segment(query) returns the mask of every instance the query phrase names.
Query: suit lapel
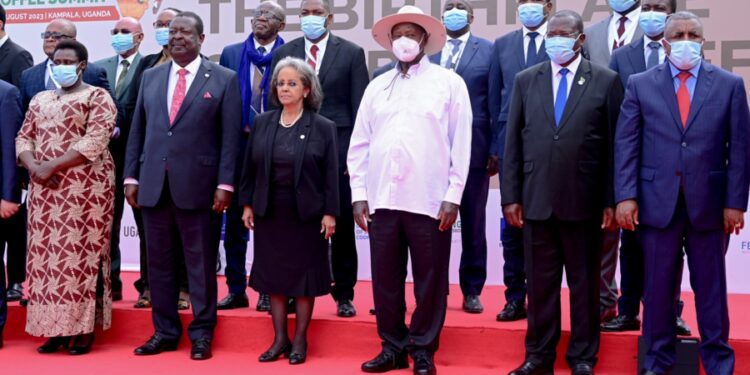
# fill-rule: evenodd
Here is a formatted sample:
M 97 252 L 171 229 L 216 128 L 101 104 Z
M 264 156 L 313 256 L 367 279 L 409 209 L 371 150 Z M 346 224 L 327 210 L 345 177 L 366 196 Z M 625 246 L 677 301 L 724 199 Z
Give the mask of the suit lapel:
M 326 50 L 322 60 L 318 76 L 321 83 L 325 82 L 325 79 L 338 54 L 340 41 L 336 36 L 330 34 L 329 39 L 326 46 Z
M 709 96 L 713 83 L 713 68 L 704 61 L 699 71 L 699 75 L 696 84 L 692 101 L 691 102 L 690 111 L 687 124 L 685 131 L 688 131 L 695 120 L 705 101 Z
M 525 55 L 524 46 L 524 40 L 523 29 L 516 31 L 513 36 L 514 40 L 511 45 L 515 45 L 516 51 L 515 55 L 517 59 L 517 63 L 520 71 L 524 70 L 526 67 Z
M 49 59 L 45 59 L 42 63 L 37 65 L 37 69 L 35 73 L 37 77 L 31 81 L 36 83 L 36 87 L 32 87 L 32 92 L 37 93 L 45 90 L 46 88 L 47 71 L 47 67 L 49 63 Z
M 10 48 L 10 44 L 11 42 L 9 38 L 1 48 L 0 46 L 0 63 L 2 63 L 4 59 L 9 52 Z
M 654 68 L 660 72 L 656 75 L 657 84 L 672 116 L 674 120 L 674 125 L 681 134 L 683 132 L 683 128 L 678 105 L 674 86 L 674 82 L 668 62 Z
M 633 72 L 645 72 L 647 67 L 646 64 L 644 48 L 644 40 L 642 37 L 639 42 L 631 44 L 627 46 L 628 50 L 627 55 L 633 69 Z
M 165 117 L 165 123 L 167 124 L 167 128 L 171 126 L 169 118 L 170 107 L 171 103 L 168 103 L 168 99 L 169 81 L 171 72 L 171 68 L 172 62 L 170 62 L 162 65 L 165 73 L 163 79 L 160 79 L 157 89 L 159 103 L 161 103 L 162 110 L 161 113 L 163 113 Z M 158 69 L 162 67 L 156 67 L 153 69 Z
M 295 187 L 298 186 L 302 167 L 302 163 L 308 142 L 312 123 L 312 115 L 311 111 L 306 109 L 298 125 L 302 127 L 298 130 L 300 141 L 295 143 L 295 148 L 294 179 Z
M 573 79 L 573 81 L 568 83 L 572 86 L 566 104 L 560 124 L 558 128 L 562 128 L 566 125 L 586 91 L 591 81 L 591 69 L 589 61 L 582 58 L 580 65 L 576 74 Z
M 552 74 L 551 63 L 539 65 L 537 77 L 536 78 L 536 89 L 530 92 L 540 92 L 542 107 L 549 121 L 548 122 L 553 130 L 555 129 L 554 103 L 553 96 L 553 91 Z
M 266 148 L 267 152 L 263 153 L 266 155 L 264 160 L 266 171 L 272 171 L 272 164 L 274 144 L 275 137 L 282 111 L 283 110 L 277 110 L 273 116 L 272 116 L 270 124 L 268 124 L 269 128 L 266 134 Z
M 206 59 L 202 59 L 201 65 L 197 72 L 196 77 L 195 77 L 177 114 L 174 121 L 173 126 L 177 125 L 182 116 L 189 108 L 191 104 L 196 98 L 198 93 L 202 91 L 203 87 L 210 78 L 211 77 L 212 69 L 210 64 Z M 204 100 L 201 97 L 200 100 Z
M 118 100 L 123 101 L 126 97 L 126 95 L 130 88 L 130 85 L 134 75 L 139 63 L 140 63 L 141 57 L 140 53 L 137 53 L 124 79 L 124 85 L 125 89 L 123 89 Z
M 470 36 L 459 61 L 456 73 L 460 75 L 464 72 L 466 68 L 471 62 L 478 50 L 478 42 L 474 36 Z
M 119 60 L 118 56 L 116 56 L 108 59 L 105 64 L 104 68 L 105 68 L 109 85 L 113 93 L 115 91 L 117 76 L 117 68 Z M 119 96 L 117 99 L 119 100 Z

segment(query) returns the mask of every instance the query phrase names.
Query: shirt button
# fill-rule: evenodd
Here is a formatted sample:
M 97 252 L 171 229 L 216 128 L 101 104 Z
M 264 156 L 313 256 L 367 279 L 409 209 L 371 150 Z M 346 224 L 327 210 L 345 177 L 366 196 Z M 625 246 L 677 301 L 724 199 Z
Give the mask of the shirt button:
M 171 137 L 173 134 L 171 131 L 168 131 L 167 135 Z
M 687 148 L 688 144 L 685 142 L 684 142 L 680 145 L 684 148 Z
M 559 140 L 559 136 L 558 135 L 554 135 L 553 138 L 554 141 Z
M 167 159 L 168 158 L 164 157 L 163 156 L 162 161 L 166 161 Z

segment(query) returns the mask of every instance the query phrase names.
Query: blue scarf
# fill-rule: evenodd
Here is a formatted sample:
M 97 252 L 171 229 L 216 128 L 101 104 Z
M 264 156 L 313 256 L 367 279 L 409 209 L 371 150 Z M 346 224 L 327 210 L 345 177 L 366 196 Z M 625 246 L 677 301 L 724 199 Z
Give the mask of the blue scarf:
M 266 108 L 267 97 L 271 74 L 270 69 L 274 51 L 279 47 L 284 44 L 284 40 L 278 35 L 271 51 L 267 51 L 265 55 L 261 56 L 255 45 L 253 33 L 251 33 L 244 43 L 242 52 L 240 58 L 240 62 L 238 76 L 240 87 L 243 106 L 243 120 L 242 125 L 243 129 L 252 125 L 255 115 L 255 111 L 251 108 L 252 94 L 252 77 L 250 68 L 250 64 L 264 69 L 263 77 L 260 85 L 263 95 L 261 102 L 262 109 Z

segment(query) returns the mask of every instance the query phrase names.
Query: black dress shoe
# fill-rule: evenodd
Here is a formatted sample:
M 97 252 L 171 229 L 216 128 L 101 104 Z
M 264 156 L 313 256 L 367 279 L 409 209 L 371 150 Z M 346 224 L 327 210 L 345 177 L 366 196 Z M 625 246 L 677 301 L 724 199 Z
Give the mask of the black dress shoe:
M 571 371 L 572 375 L 593 375 L 593 365 L 589 363 L 582 362 L 580 363 L 576 363 L 576 364 L 572 366 Z
M 41 354 L 48 354 L 57 352 L 60 348 L 67 349 L 70 343 L 72 337 L 54 337 L 50 338 L 41 346 L 37 348 L 37 352 Z
M 369 311 L 370 315 L 371 315 L 375 316 L 376 314 L 376 310 L 375 308 L 371 308 Z
M 217 307 L 218 310 L 229 310 L 239 308 L 244 308 L 249 307 L 249 301 L 246 293 L 238 294 L 229 293 L 225 298 L 218 302 Z
M 354 306 L 350 300 L 341 300 L 337 302 L 337 316 L 346 318 L 350 317 L 354 317 L 356 314 L 356 310 Z
M 676 334 L 679 336 L 691 336 L 692 334 L 691 328 L 687 325 L 687 324 L 681 317 L 677 317 L 676 322 Z
M 554 367 L 553 363 L 539 363 L 539 364 L 528 361 L 526 361 L 519 367 L 511 371 L 508 375 L 550 375 L 554 374 Z
M 602 307 L 604 306 L 600 307 L 600 324 L 608 321 L 616 317 L 617 316 L 617 312 L 615 307 Z
M 517 321 L 523 319 L 527 317 L 527 313 L 525 304 L 521 301 L 511 301 L 505 304 L 505 308 L 496 316 L 496 320 L 504 322 L 513 321 Z
M 18 283 L 14 283 L 9 286 L 6 293 L 6 300 L 7 302 L 11 302 L 20 301 L 23 297 L 23 288 L 22 284 Z
M 289 364 L 292 365 L 297 365 L 305 363 L 307 354 L 307 353 L 306 349 L 303 353 L 291 353 L 289 356 Z
M 206 360 L 212 358 L 211 340 L 207 338 L 201 338 L 196 340 L 192 342 L 191 357 L 192 360 Z
M 606 322 L 601 325 L 601 330 L 607 332 L 639 331 L 641 327 L 641 323 L 638 317 L 636 316 L 619 315 L 613 319 Z
M 93 345 L 94 340 L 94 336 L 93 332 L 88 334 L 81 335 L 73 337 L 72 344 L 68 351 L 70 355 L 81 355 L 86 354 L 90 352 Z
M 483 305 L 482 305 L 478 295 L 465 295 L 463 303 L 462 308 L 464 312 L 475 314 L 483 313 Z
M 645 370 L 640 373 L 643 375 L 660 375 L 660 374 L 649 370 Z
M 256 307 L 256 311 L 263 312 L 270 312 L 271 307 L 270 304 L 270 296 L 266 294 L 260 293 L 258 301 Z
M 414 364 L 413 373 L 419 375 L 436 375 L 436 369 L 434 363 L 432 353 L 423 352 L 418 352 L 413 355 Z
M 408 358 L 406 353 L 398 354 L 388 351 L 382 351 L 373 359 L 362 364 L 361 369 L 363 372 L 370 373 L 382 373 L 397 369 L 405 369 L 409 367 Z
M 154 355 L 159 354 L 165 351 L 174 351 L 177 349 L 178 341 L 180 340 L 174 340 L 166 339 L 161 337 L 157 334 L 155 334 L 144 344 L 134 350 L 134 355 Z
M 288 358 L 291 352 L 292 346 L 289 342 L 284 345 L 281 349 L 275 352 L 269 350 L 261 354 L 258 359 L 259 362 L 272 362 L 278 360 L 281 355 L 283 355 Z

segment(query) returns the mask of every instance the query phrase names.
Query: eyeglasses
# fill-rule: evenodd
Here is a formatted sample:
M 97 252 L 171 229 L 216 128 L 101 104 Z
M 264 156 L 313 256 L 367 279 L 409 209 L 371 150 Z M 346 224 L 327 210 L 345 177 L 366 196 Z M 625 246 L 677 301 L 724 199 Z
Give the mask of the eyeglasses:
M 126 29 L 114 29 L 110 30 L 111 35 L 124 34 L 138 34 L 138 32 L 136 32 Z
M 281 21 L 282 19 L 281 17 L 272 11 L 268 10 L 255 10 L 252 14 L 254 18 L 258 19 L 256 18 L 264 17 L 267 19 L 275 19 Z
M 45 40 L 48 39 L 56 39 L 54 40 L 68 39 L 73 38 L 73 36 L 62 34 L 58 32 L 45 32 L 41 33 L 41 39 Z
M 154 28 L 167 28 L 170 26 L 170 22 L 163 22 L 157 21 L 153 23 Z
M 553 35 L 548 33 L 545 35 L 545 39 L 549 39 L 555 37 L 560 37 L 577 39 L 581 34 L 582 33 L 576 32 L 569 34 L 557 34 Z

